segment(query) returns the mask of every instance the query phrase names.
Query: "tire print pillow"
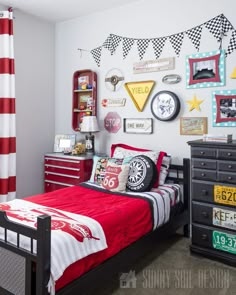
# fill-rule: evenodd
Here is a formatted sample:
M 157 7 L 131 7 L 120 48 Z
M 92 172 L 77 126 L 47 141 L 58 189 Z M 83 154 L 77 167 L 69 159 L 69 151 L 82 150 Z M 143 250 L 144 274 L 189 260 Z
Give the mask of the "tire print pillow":
M 130 160 L 130 165 L 128 178 L 126 187 L 129 191 L 140 192 L 150 191 L 152 188 L 155 181 L 157 177 L 157 172 L 156 165 L 148 156 L 140 155 L 132 158 L 131 162 Z

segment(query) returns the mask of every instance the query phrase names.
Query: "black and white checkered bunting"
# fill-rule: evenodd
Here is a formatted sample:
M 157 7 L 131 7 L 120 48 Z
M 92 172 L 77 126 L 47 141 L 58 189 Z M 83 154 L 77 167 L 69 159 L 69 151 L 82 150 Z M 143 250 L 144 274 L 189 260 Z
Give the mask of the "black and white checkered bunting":
M 172 35 L 170 36 L 169 39 L 172 46 L 177 56 L 179 56 L 180 50 L 181 52 L 181 47 L 183 43 L 184 34 L 183 32 L 178 34 Z
M 162 52 L 164 46 L 167 39 L 167 37 L 162 37 L 164 38 L 160 38 L 152 39 L 153 46 L 154 52 L 156 59 L 158 59 Z
M 196 48 L 198 52 L 199 50 L 201 37 L 202 31 L 202 26 L 197 26 L 199 27 L 196 27 L 190 30 L 186 31 L 186 33 L 190 40 L 193 44 L 195 48 Z
M 111 34 L 111 44 L 112 42 L 111 55 L 112 55 L 114 54 L 122 39 L 121 37 L 113 34 Z
M 222 33 L 222 20 L 221 15 L 218 16 L 205 23 L 205 26 L 210 32 L 217 40 L 217 41 L 221 41 L 223 31 Z
M 223 33 L 227 33 L 228 31 L 233 30 L 233 26 L 232 25 L 227 18 L 223 15 L 221 16 L 222 20 L 222 29 Z
M 110 34 L 104 42 L 102 46 L 107 49 L 111 52 L 113 51 L 113 41 L 112 34 Z
M 145 54 L 147 49 L 149 45 L 150 39 L 139 39 L 137 42 L 137 46 L 140 60 L 142 60 L 144 55 Z
M 236 51 L 236 30 L 233 30 L 232 34 L 227 50 L 225 54 L 227 58 L 227 55 L 231 54 L 235 49 Z
M 129 38 L 123 38 L 123 59 L 125 59 L 130 51 L 135 41 L 133 40 L 135 39 Z
M 92 50 L 91 49 L 91 53 L 98 67 L 100 67 L 101 56 L 102 46 L 100 46 L 96 48 Z
M 94 59 L 98 66 L 100 66 L 101 59 L 102 49 L 103 48 L 107 49 L 113 55 L 116 51 L 119 45 L 122 44 L 122 49 L 123 59 L 125 59 L 129 53 L 134 43 L 137 43 L 138 54 L 141 61 L 143 59 L 148 47 L 151 41 L 154 52 L 156 59 L 158 59 L 162 53 L 164 47 L 168 38 L 177 56 L 179 56 L 182 46 L 185 34 L 186 34 L 198 52 L 200 48 L 200 46 L 203 27 L 206 27 L 211 34 L 215 37 L 220 44 L 220 50 L 222 47 L 222 41 L 224 37 L 230 31 L 232 31 L 232 35 L 227 49 L 225 53 L 225 56 L 232 53 L 236 48 L 236 32 L 234 28 L 228 19 L 223 15 L 225 14 L 221 14 L 200 25 L 186 31 L 175 34 L 168 36 L 158 38 L 142 39 L 137 39 L 118 36 L 113 34 L 109 34 L 109 35 L 102 45 L 90 51 Z

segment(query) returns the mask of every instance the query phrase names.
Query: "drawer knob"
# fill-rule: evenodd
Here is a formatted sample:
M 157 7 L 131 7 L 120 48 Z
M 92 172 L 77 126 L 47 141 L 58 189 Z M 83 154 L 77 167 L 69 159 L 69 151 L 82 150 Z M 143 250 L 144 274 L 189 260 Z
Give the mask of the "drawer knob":
M 202 175 L 203 177 L 207 175 L 205 173 L 201 173 L 201 177 Z
M 200 154 L 203 155 L 206 153 L 203 151 L 201 151 Z
M 202 240 L 208 240 L 208 238 L 207 234 L 202 234 L 201 237 Z
M 232 180 L 232 177 L 230 176 L 228 176 L 228 180 Z
M 203 162 L 201 162 L 201 166 L 205 166 L 205 163 Z
M 228 156 L 232 156 L 232 153 L 230 152 L 227 153 Z
M 209 215 L 206 211 L 202 211 L 204 212 L 201 212 L 201 214 L 204 218 L 208 218 L 209 216 Z
M 228 168 L 231 169 L 232 169 L 232 165 L 228 165 Z
M 202 190 L 202 195 L 206 196 L 207 194 L 208 196 L 208 191 L 206 190 Z

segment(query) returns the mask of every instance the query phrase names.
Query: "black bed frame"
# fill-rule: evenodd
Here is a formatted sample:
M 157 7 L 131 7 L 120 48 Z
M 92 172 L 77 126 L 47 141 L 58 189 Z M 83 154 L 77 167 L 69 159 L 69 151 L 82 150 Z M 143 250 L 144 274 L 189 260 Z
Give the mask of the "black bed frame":
M 38 217 L 37 230 L 11 221 L 7 217 L 4 211 L 0 211 L 0 228 L 5 232 L 5 240 L 0 240 L 0 295 L 44 295 L 48 294 L 46 289 L 50 274 L 50 242 L 51 238 L 50 227 L 50 216 L 43 215 Z M 190 159 L 183 159 L 183 165 L 171 165 L 167 182 L 183 184 L 183 204 L 179 204 L 171 214 L 169 222 L 153 232 L 146 235 L 103 263 L 61 289 L 55 294 L 59 295 L 88 294 L 93 294 L 93 290 L 102 287 L 105 283 L 116 276 L 118 278 L 119 273 L 125 272 L 129 271 L 137 260 L 152 250 L 156 243 L 174 233 L 177 229 L 182 228 L 184 236 L 189 236 L 189 232 L 190 212 L 189 203 L 190 190 L 189 186 L 190 180 Z M 31 240 L 31 247 L 30 251 L 25 250 L 20 247 L 20 235 L 28 236 Z M 7 234 L 8 230 L 13 231 L 17 233 L 17 245 L 13 245 L 7 241 Z M 37 255 L 33 253 L 33 240 L 37 240 Z

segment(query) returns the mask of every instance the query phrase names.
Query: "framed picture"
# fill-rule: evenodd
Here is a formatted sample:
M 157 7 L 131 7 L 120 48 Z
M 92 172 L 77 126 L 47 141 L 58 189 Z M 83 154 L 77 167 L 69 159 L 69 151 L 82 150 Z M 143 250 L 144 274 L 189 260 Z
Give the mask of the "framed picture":
M 71 152 L 75 144 L 76 136 L 77 135 L 59 134 L 55 136 L 54 143 L 54 152 Z
M 236 125 L 236 90 L 223 90 L 221 91 L 216 91 L 212 92 L 212 118 L 213 126 L 217 127 L 235 127 Z
M 152 118 L 148 118 L 142 119 L 141 118 L 135 119 L 130 118 L 126 118 L 125 117 L 123 127 L 124 125 L 124 132 L 126 133 L 145 134 L 149 134 L 153 133 L 153 120 Z
M 181 117 L 180 120 L 180 134 L 183 135 L 202 135 L 207 133 L 207 117 Z
M 210 87 L 225 86 L 225 58 L 224 49 L 215 51 L 200 53 L 189 55 L 186 58 L 186 88 L 199 88 Z

